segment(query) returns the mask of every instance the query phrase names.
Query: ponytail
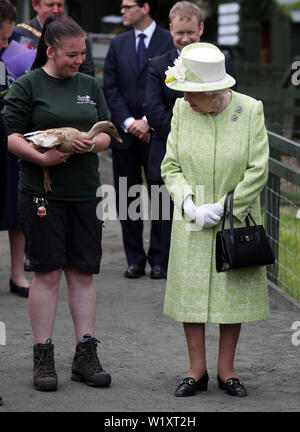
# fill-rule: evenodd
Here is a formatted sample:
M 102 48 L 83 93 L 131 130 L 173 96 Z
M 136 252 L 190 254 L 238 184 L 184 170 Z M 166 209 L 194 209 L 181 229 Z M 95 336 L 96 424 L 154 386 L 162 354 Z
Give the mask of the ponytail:
M 47 48 L 51 46 L 54 50 L 58 48 L 62 45 L 62 40 L 66 38 L 71 38 L 82 37 L 86 38 L 86 35 L 82 28 L 70 17 L 62 17 L 60 20 L 52 15 L 49 15 L 46 19 L 43 28 L 42 34 L 40 38 L 37 50 L 37 54 L 35 59 L 32 65 L 31 69 L 36 69 L 41 67 L 45 65 L 48 59 L 47 54 Z
M 52 23 L 56 18 L 52 15 L 49 15 L 46 19 L 43 26 L 41 37 L 40 37 L 38 46 L 37 50 L 37 54 L 33 63 L 31 69 L 36 69 L 45 65 L 47 61 L 47 57 L 46 53 L 48 46 L 46 43 L 45 39 L 45 35 L 48 25 Z

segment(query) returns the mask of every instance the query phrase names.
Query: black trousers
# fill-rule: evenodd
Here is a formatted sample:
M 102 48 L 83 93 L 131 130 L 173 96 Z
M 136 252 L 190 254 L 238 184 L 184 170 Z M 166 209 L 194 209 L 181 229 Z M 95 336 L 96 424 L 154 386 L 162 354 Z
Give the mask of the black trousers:
M 149 144 L 145 143 L 135 139 L 130 147 L 126 149 L 112 149 L 114 181 L 116 192 L 117 209 L 121 224 L 122 230 L 124 248 L 128 264 L 138 264 L 143 267 L 146 265 L 147 258 L 151 267 L 156 264 L 161 264 L 161 220 L 151 220 L 151 226 L 149 246 L 147 253 L 145 251 L 143 240 L 144 221 L 140 218 L 134 220 L 129 209 L 134 209 L 134 202 L 137 198 L 136 195 L 130 196 L 130 188 L 143 184 L 142 169 L 143 167 L 146 179 L 149 196 L 151 196 L 151 182 L 148 178 L 147 173 L 147 167 L 149 148 Z M 124 215 L 124 208 L 128 210 Z

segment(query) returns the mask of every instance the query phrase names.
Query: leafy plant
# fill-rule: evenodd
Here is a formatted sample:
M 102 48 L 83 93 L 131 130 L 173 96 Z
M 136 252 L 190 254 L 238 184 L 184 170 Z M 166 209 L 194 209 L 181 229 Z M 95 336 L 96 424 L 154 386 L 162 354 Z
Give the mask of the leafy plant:
M 282 5 L 278 4 L 278 9 L 289 16 L 291 15 L 291 11 L 296 10 L 300 10 L 300 1 L 298 1 L 298 2 L 290 4 L 286 4 Z
M 275 6 L 276 4 L 275 0 L 236 0 L 236 2 L 240 4 L 240 14 L 242 19 L 246 21 L 251 20 L 259 20 L 264 14 L 267 9 Z M 218 8 L 220 4 L 229 3 L 234 2 L 234 0 L 190 0 L 192 3 L 197 4 L 200 8 L 204 10 L 208 16 L 214 15 L 218 15 Z M 300 6 L 300 0 L 299 3 Z

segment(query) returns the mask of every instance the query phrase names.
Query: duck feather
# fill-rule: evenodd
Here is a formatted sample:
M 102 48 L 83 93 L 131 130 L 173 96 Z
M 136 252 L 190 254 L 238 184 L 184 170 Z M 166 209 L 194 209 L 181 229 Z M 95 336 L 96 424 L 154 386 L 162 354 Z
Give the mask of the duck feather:
M 99 121 L 87 132 L 81 132 L 74 128 L 68 127 L 54 128 L 40 131 L 36 131 L 24 134 L 23 136 L 32 147 L 43 153 L 52 148 L 55 147 L 60 151 L 65 152 L 72 152 L 73 148 L 72 145 L 75 140 L 85 140 L 83 139 L 91 140 L 99 133 L 105 133 L 116 139 L 117 141 L 122 142 L 122 140 L 119 135 L 116 128 L 112 122 L 108 121 Z M 52 181 L 49 175 L 49 167 L 43 167 L 44 185 L 45 192 L 52 192 L 51 185 Z
M 65 152 L 72 152 L 72 145 L 75 140 L 92 140 L 97 134 L 102 132 L 106 133 L 120 142 L 122 141 L 113 123 L 109 121 L 99 121 L 87 132 L 83 132 L 71 127 L 67 127 L 55 128 L 27 133 L 23 135 L 26 140 L 33 143 L 38 147 L 49 149 L 55 147 L 60 151 Z

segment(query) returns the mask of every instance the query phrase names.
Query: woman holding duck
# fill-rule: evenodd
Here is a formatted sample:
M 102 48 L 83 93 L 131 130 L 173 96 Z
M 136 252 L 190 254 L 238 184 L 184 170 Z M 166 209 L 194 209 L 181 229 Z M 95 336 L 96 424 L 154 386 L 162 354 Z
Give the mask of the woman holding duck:
M 58 381 L 54 363 L 54 347 L 52 339 L 60 282 L 63 272 L 67 281 L 70 310 L 73 320 L 77 345 L 72 367 L 72 379 L 97 387 L 109 386 L 111 379 L 110 375 L 104 371 L 97 356 L 97 340 L 94 335 L 96 310 L 95 291 L 92 275 L 99 273 L 101 254 L 101 238 L 102 222 L 97 219 L 96 210 L 99 201 L 96 197 L 96 191 L 100 184 L 97 153 L 110 145 L 110 136 L 106 133 L 99 133 L 92 139 L 75 139 L 72 145 L 72 153 L 65 153 L 53 148 L 43 154 L 30 146 L 22 136 L 29 132 L 64 127 L 71 127 L 87 132 L 96 122 L 109 120 L 109 112 L 98 81 L 91 77 L 77 72 L 84 59 L 86 52 L 86 35 L 78 24 L 68 17 L 58 19 L 48 16 L 44 25 L 33 70 L 18 79 L 13 85 L 6 98 L 7 106 L 6 119 L 9 135 L 8 141 L 9 149 L 21 159 L 19 192 L 19 209 L 26 240 L 26 252 L 35 273 L 30 289 L 29 300 L 29 312 L 34 338 L 34 362 L 33 381 L 36 389 L 46 391 L 56 390 Z M 46 193 L 44 189 L 42 170 L 46 166 L 49 170 L 52 182 L 52 192 Z

